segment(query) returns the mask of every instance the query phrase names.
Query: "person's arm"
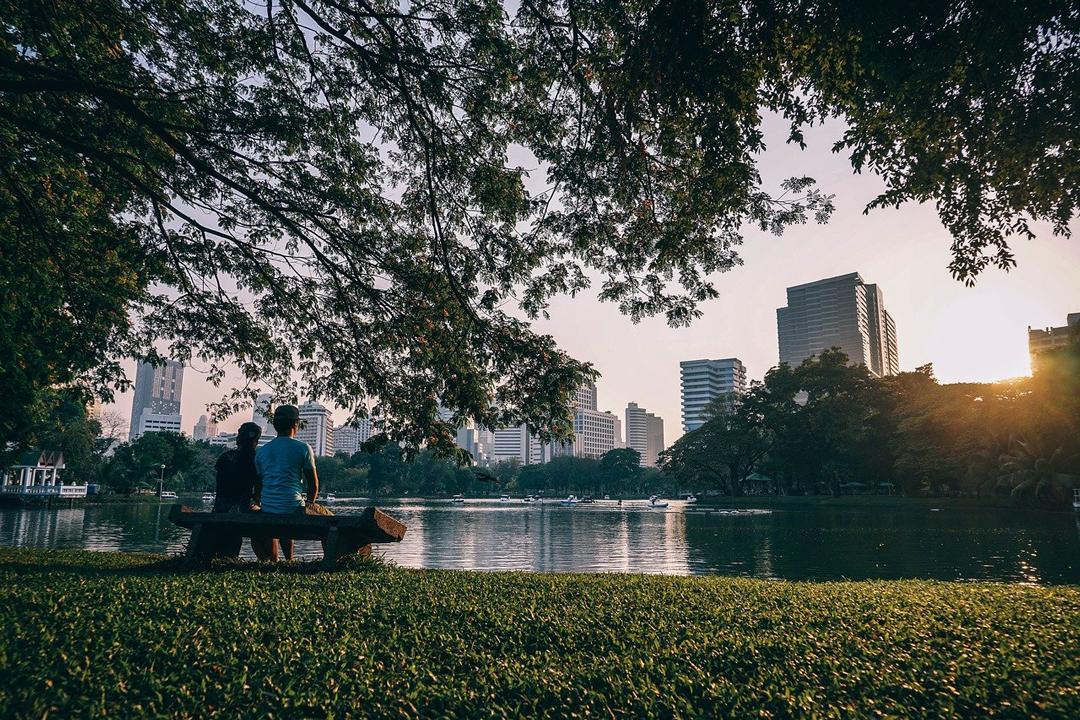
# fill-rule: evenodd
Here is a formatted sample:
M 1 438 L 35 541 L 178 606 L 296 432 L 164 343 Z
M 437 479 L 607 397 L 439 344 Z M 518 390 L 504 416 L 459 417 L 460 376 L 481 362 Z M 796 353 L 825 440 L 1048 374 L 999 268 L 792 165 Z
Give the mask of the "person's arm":
M 307 502 L 311 504 L 315 503 L 318 493 L 318 479 L 314 455 L 309 446 L 307 460 L 303 472 L 307 493 Z
M 261 506 L 262 476 L 257 458 L 256 459 L 254 464 L 255 466 L 255 480 L 253 488 L 253 494 L 251 500 L 251 507 Z

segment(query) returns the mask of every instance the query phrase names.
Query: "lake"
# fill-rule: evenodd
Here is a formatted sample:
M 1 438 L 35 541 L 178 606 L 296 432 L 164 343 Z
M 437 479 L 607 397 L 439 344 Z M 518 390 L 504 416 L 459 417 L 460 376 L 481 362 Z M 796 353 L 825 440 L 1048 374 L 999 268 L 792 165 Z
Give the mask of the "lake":
M 550 501 L 542 505 L 474 499 L 458 505 L 443 501 L 379 500 L 378 505 L 409 526 L 403 543 L 379 547 L 380 554 L 406 567 L 463 569 L 733 575 L 796 580 L 927 578 L 947 580 L 982 580 L 1044 584 L 1080 583 L 1080 516 L 1003 509 L 935 508 L 922 504 L 874 507 L 791 506 L 779 509 L 712 511 L 673 500 L 667 509 L 649 509 L 643 500 L 564 507 Z M 0 545 L 182 553 L 189 532 L 168 522 L 168 504 L 124 503 L 57 509 L 0 509 Z M 343 501 L 331 507 L 338 514 L 360 512 L 367 501 Z M 298 542 L 298 557 L 320 557 L 319 543 Z

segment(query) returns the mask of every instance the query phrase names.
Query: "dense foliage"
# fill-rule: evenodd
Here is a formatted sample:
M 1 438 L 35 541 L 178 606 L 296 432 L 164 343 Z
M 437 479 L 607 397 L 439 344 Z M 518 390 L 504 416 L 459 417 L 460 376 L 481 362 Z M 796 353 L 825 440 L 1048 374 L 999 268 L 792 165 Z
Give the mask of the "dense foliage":
M 938 384 L 929 365 L 894 377 L 875 378 L 863 367 L 849 366 L 845 354 L 833 349 L 794 368 L 783 364 L 771 370 L 744 395 L 714 404 L 712 418 L 701 428 L 684 436 L 665 452 L 665 472 L 683 482 L 737 496 L 748 492 L 785 494 L 901 491 L 907 495 L 957 493 L 982 496 L 1010 496 L 1050 504 L 1064 504 L 1072 487 L 1080 487 L 1080 338 L 1070 346 L 1042 354 L 1033 377 L 992 384 Z
M 411 571 L 391 568 L 319 574 L 294 568 L 215 570 L 182 574 L 148 556 L 0 549 L 0 653 L 6 680 L 0 684 L 0 715 L 7 717 L 511 717 L 966 717 L 1067 718 L 1080 714 L 1080 589 L 918 581 L 799 583 L 728 578 Z
M 544 493 L 547 497 L 564 497 L 569 494 L 618 497 L 643 496 L 662 491 L 671 479 L 660 476 L 657 470 L 640 468 L 638 452 L 630 449 L 614 449 L 598 459 L 571 457 L 558 457 L 548 463 L 524 466 L 511 462 L 502 462 L 490 467 L 463 467 L 426 448 L 409 461 L 398 446 L 388 445 L 375 452 L 359 452 L 351 457 L 339 456 L 317 458 L 321 487 L 330 492 L 378 497 L 434 496 L 460 494 L 472 496 L 493 496 L 505 492 L 519 495 Z
M 1009 237 L 1029 237 L 1031 219 L 1066 234 L 1076 211 L 1080 11 L 1070 2 L 868 4 L 843 0 L 725 1 L 586 0 L 503 3 L 499 0 L 284 0 L 262 4 L 226 0 L 0 0 L 0 394 L 9 408 L 0 419 L 0 445 L 23 438 L 22 416 L 45 388 L 76 382 L 106 397 L 123 378 L 118 359 L 163 353 L 202 364 L 217 381 L 231 361 L 248 377 L 292 396 L 294 373 L 304 379 L 301 393 L 374 418 L 411 452 L 424 443 L 449 450 L 455 423 L 468 417 L 488 427 L 525 419 L 541 433 L 568 434 L 571 393 L 590 372 L 518 317 L 540 315 L 553 294 L 581 291 L 594 276 L 601 296 L 635 319 L 657 313 L 684 325 L 716 291 L 708 277 L 737 265 L 745 225 L 778 232 L 794 223 L 827 219 L 833 204 L 808 178 L 761 178 L 762 114 L 773 111 L 790 123 L 789 142 L 803 143 L 803 128 L 836 115 L 848 126 L 834 150 L 848 154 L 853 170 L 877 172 L 887 188 L 870 206 L 932 201 L 953 239 L 952 273 L 970 282 L 987 264 L 1010 267 Z M 254 394 L 254 385 L 226 396 L 222 412 Z M 437 419 L 439 404 L 455 411 L 449 424 Z
M 206 443 L 193 441 L 185 435 L 171 432 L 149 432 L 132 442 L 123 443 L 113 449 L 112 455 L 102 463 L 99 480 L 105 487 L 115 492 L 126 493 L 142 488 L 156 489 L 160 480 L 167 491 L 214 491 L 216 476 L 214 467 L 218 457 L 225 448 L 213 447 Z

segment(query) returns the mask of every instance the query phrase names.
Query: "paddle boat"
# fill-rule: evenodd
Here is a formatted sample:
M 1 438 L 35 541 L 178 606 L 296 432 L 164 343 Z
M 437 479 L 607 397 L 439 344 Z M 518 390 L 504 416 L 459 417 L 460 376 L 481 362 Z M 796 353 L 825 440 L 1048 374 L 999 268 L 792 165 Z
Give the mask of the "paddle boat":
M 648 504 L 650 508 L 667 508 L 669 505 L 669 503 L 664 501 L 659 500 L 658 496 L 654 495 L 649 498 Z
M 216 497 L 215 493 L 207 492 L 202 495 L 202 502 L 207 503 L 211 503 L 215 501 Z
M 508 502 L 512 499 L 511 498 L 509 494 L 501 494 L 499 500 L 501 502 Z
M 686 496 L 685 501 L 688 504 L 696 503 L 697 501 L 697 497 L 691 494 Z
M 537 500 L 536 496 L 529 494 L 531 495 L 526 495 L 522 500 L 522 502 L 527 503 L 535 503 Z
M 609 495 L 605 494 L 603 499 L 606 501 L 608 501 L 611 499 Z
M 1075 512 L 1080 512 L 1080 488 L 1073 489 L 1073 500 L 1072 505 Z
M 461 494 L 456 494 L 448 501 L 451 503 L 464 503 L 464 498 Z
M 173 500 L 177 499 L 177 494 L 173 491 L 163 491 L 160 495 L 160 499 L 173 499 Z
M 328 493 L 325 498 L 325 502 L 330 503 L 336 503 L 337 501 L 336 494 L 332 493 Z
M 580 502 L 576 495 L 569 495 L 565 500 L 560 501 L 562 505 L 574 505 Z

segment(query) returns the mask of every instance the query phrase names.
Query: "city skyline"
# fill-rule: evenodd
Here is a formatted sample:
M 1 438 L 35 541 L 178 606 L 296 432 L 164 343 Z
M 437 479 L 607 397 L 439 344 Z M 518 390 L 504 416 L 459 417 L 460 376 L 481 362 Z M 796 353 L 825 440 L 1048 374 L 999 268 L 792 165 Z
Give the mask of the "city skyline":
M 762 171 L 773 178 L 802 173 L 816 177 L 825 192 L 835 193 L 836 212 L 828 224 L 793 226 L 780 238 L 750 227 L 740 251 L 745 264 L 715 278 L 720 297 L 702 304 L 702 316 L 685 328 L 670 329 L 662 318 L 649 318 L 635 325 L 613 305 L 599 302 L 591 292 L 554 299 L 549 308 L 550 318 L 535 321 L 536 330 L 551 334 L 569 355 L 593 363 L 600 372 L 604 406 L 617 410 L 633 400 L 666 420 L 668 446 L 682 435 L 679 384 L 679 361 L 707 357 L 738 357 L 746 364 L 748 380 L 756 380 L 778 362 L 775 310 L 786 303 L 786 287 L 857 271 L 882 287 L 901 339 L 901 372 L 931 362 L 941 382 L 988 382 L 1030 374 L 1027 328 L 1058 326 L 1067 313 L 1080 310 L 1080 287 L 1075 280 L 1080 263 L 1080 241 L 1053 236 L 1045 223 L 1033 223 L 1038 240 L 1013 243 L 1017 266 L 1010 273 L 988 268 L 972 288 L 949 276 L 949 237 L 931 205 L 904 204 L 900 209 L 880 208 L 865 216 L 862 209 L 884 185 L 874 174 L 853 175 L 845 158 L 827 151 L 846 126 L 834 120 L 807 131 L 807 151 L 784 145 L 783 123 L 767 116 L 764 127 L 770 148 L 762 157 Z M 207 384 L 204 370 L 197 365 L 188 368 L 182 412 L 186 419 L 197 418 L 232 385 L 244 384 L 238 373 L 227 375 L 223 389 Z M 219 424 L 223 431 L 233 430 L 250 417 L 248 410 Z M 131 392 L 117 393 L 114 409 L 125 412 L 131 401 Z M 343 423 L 348 413 L 335 411 L 335 423 Z M 134 360 L 125 364 L 129 378 L 134 378 Z M 1072 222 L 1073 232 L 1080 232 L 1080 222 Z

